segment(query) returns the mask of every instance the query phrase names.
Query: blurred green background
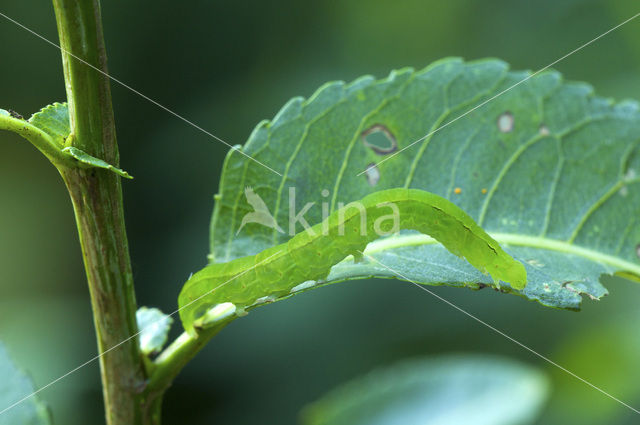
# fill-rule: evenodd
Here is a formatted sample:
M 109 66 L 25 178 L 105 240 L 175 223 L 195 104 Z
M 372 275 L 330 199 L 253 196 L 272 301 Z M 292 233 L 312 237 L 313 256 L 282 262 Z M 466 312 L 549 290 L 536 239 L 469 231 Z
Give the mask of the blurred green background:
M 538 69 L 640 11 L 638 1 L 589 0 L 489 1 L 454 0 L 348 1 L 154 1 L 103 1 L 103 18 L 111 74 L 232 144 L 242 144 L 259 120 L 272 117 L 292 95 L 310 96 L 326 80 L 351 80 L 365 73 L 384 78 L 391 69 L 407 66 L 419 68 L 447 55 L 473 59 L 491 56 L 506 60 L 515 69 Z M 180 376 L 165 398 L 165 423 L 296 424 L 299 409 L 337 385 L 375 368 L 409 357 L 465 352 L 502 354 L 549 371 L 554 391 L 540 423 L 622 424 L 638 423 L 636 414 L 412 286 L 397 281 L 368 281 L 332 285 L 256 311 L 225 329 Z M 92 319 L 70 202 L 57 173 L 35 149 L 12 134 L 2 133 L 0 137 L 0 335 L 16 361 L 29 371 L 40 387 L 95 355 Z M 124 183 L 125 208 L 139 304 L 174 311 L 179 289 L 188 276 L 206 263 L 209 221 L 226 147 L 120 86 L 112 86 L 123 168 L 136 177 Z M 640 407 L 640 311 L 640 286 L 610 278 L 610 295 L 600 302 L 585 301 L 582 313 L 552 310 L 516 297 L 486 291 L 434 288 L 437 293 L 630 404 Z M 0 18 L 0 105 L 28 116 L 50 102 L 65 100 L 59 51 L 10 22 Z M 589 81 L 604 97 L 640 99 L 640 18 L 555 66 L 569 79 Z M 43 392 L 41 397 L 51 406 L 56 424 L 103 424 L 98 366 L 95 362 Z M 32 0 L 2 3 L 0 11 L 50 39 L 58 41 L 51 1 Z

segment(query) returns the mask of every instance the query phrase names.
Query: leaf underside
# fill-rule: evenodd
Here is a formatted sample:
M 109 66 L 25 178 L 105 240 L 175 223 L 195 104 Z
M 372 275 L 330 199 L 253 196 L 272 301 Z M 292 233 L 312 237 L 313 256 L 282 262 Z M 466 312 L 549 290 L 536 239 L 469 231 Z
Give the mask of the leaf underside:
M 4 345 L 0 343 L 0 412 L 8 408 L 25 397 L 31 395 L 34 391 L 34 387 L 31 379 L 20 370 L 16 366 L 11 359 Z M 39 401 L 36 397 L 31 397 L 0 414 L 0 425 L 45 425 L 51 423 L 49 412 L 46 406 Z
M 458 355 L 445 357 L 410 361 L 371 373 L 339 387 L 305 409 L 302 415 L 304 425 L 388 425 L 401 423 L 407 425 L 455 425 L 460 424 L 491 425 L 520 425 L 532 423 L 546 398 L 549 386 L 546 377 L 535 369 L 504 358 L 476 355 Z
M 380 81 L 366 75 L 350 84 L 335 82 L 324 85 L 309 99 L 295 98 L 288 102 L 272 121 L 260 122 L 245 145 L 229 152 L 225 162 L 211 226 L 211 261 L 221 262 L 256 253 L 287 240 L 290 236 L 259 224 L 249 223 L 236 235 L 244 215 L 252 210 L 242 193 L 249 185 L 263 200 L 281 227 L 289 223 L 290 188 L 295 188 L 295 216 L 307 202 L 316 202 L 304 216 L 310 225 L 321 222 L 323 202 L 331 213 L 341 203 L 353 201 L 379 190 L 398 187 L 422 189 L 443 196 L 463 209 L 514 257 L 525 264 L 529 281 L 524 291 L 506 290 L 551 307 L 579 309 L 583 293 L 596 300 L 608 293 L 599 281 L 600 275 L 624 272 L 623 277 L 639 279 L 638 245 L 640 241 L 640 114 L 637 102 L 616 103 L 595 96 L 587 84 L 563 82 L 559 72 L 549 71 L 536 75 L 461 118 L 456 118 L 531 75 L 527 72 L 509 71 L 506 63 L 492 59 L 466 63 L 457 58 L 443 59 L 418 72 L 405 68 Z M 424 284 L 478 287 L 493 286 L 493 281 L 427 238 L 405 232 L 372 243 L 367 250 L 375 259 L 408 278 Z M 349 259 L 333 267 L 327 283 L 371 276 L 396 277 L 394 273 L 372 261 L 356 263 Z M 381 148 L 369 139 L 372 132 L 387 139 L 389 145 Z M 248 158 L 238 150 L 282 173 L 281 177 Z M 364 174 L 358 173 L 387 158 Z M 439 131 L 415 142 L 440 127 Z

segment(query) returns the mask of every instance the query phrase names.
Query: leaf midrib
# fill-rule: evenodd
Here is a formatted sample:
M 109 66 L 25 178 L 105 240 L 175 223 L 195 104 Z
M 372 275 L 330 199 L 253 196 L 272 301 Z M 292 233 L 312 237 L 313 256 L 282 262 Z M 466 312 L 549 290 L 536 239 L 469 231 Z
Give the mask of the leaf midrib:
M 559 252 L 578 256 L 598 263 L 605 264 L 614 268 L 618 271 L 625 271 L 634 273 L 640 275 L 640 265 L 627 261 L 617 257 L 555 239 L 512 233 L 489 233 L 490 236 L 502 245 L 520 246 Z M 392 249 L 412 246 L 438 244 L 438 242 L 432 238 L 426 235 L 418 234 L 420 235 L 402 235 L 378 240 L 370 243 L 364 252 L 370 255 Z

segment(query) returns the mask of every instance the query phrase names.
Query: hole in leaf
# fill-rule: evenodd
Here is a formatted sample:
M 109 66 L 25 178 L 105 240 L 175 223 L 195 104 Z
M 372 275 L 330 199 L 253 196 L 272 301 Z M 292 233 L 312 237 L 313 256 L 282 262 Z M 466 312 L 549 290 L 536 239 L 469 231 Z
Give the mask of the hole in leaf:
M 380 178 L 380 173 L 378 168 L 375 163 L 370 163 L 367 167 L 365 171 L 365 176 L 369 185 L 373 187 L 373 186 L 377 185 L 378 182 Z
M 377 155 L 386 155 L 397 150 L 397 141 L 388 128 L 380 124 L 375 124 L 368 129 L 362 132 L 362 140 L 365 146 L 373 150 Z
M 498 117 L 497 124 L 499 131 L 503 133 L 508 133 L 513 131 L 514 125 L 514 118 L 512 112 L 506 111 Z

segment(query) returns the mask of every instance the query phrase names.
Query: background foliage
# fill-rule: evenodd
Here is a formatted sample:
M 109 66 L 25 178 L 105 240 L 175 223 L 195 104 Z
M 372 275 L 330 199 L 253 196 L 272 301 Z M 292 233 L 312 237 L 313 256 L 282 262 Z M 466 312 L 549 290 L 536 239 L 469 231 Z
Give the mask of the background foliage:
M 461 56 L 469 60 L 493 55 L 510 63 L 513 69 L 538 69 L 639 11 L 635 2 L 594 0 L 494 1 L 346 1 L 211 2 L 200 0 L 183 3 L 165 1 L 103 2 L 104 26 L 112 74 L 233 144 L 244 142 L 259 119 L 271 117 L 293 95 L 309 96 L 321 83 L 336 79 L 350 81 L 363 73 L 384 77 L 392 69 L 407 66 L 420 68 L 444 56 Z M 553 398 L 539 423 L 559 423 L 580 414 L 579 423 L 632 423 L 634 414 L 567 375 L 550 368 L 528 353 L 410 285 L 394 281 L 360 281 L 323 289 L 256 311 L 228 328 L 183 372 L 166 398 L 165 423 L 208 423 L 233 419 L 239 424 L 272 418 L 283 424 L 294 424 L 300 408 L 345 381 L 403 358 L 455 352 L 503 354 L 550 371 Z M 28 369 L 39 387 L 96 354 L 93 327 L 71 207 L 56 170 L 34 149 L 17 136 L 0 134 L 0 338 L 23 368 Z M 223 158 L 227 148 L 117 85 L 113 92 L 123 167 L 137 178 L 124 184 L 125 204 L 139 303 L 173 311 L 179 289 L 189 275 L 206 263 L 209 221 Z M 611 295 L 599 302 L 586 301 L 582 313 L 551 310 L 518 298 L 487 291 L 473 292 L 448 288 L 431 289 L 633 405 L 640 405 L 637 365 L 640 287 L 629 282 L 607 282 Z M 49 102 L 65 100 L 59 52 L 11 23 L 0 20 L 0 38 L 4 40 L 0 68 L 0 104 L 27 115 Z M 640 22 L 633 22 L 555 67 L 568 79 L 589 81 L 602 96 L 640 98 Z M 72 424 L 94 423 L 102 415 L 98 365 L 93 364 L 42 393 L 57 423 Z M 52 7 L 48 0 L 4 4 L 1 11 L 53 40 L 57 39 Z

